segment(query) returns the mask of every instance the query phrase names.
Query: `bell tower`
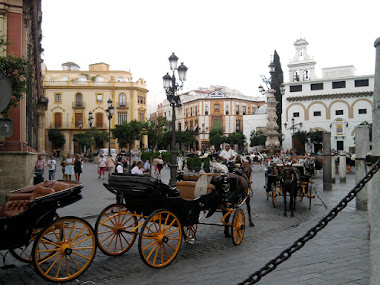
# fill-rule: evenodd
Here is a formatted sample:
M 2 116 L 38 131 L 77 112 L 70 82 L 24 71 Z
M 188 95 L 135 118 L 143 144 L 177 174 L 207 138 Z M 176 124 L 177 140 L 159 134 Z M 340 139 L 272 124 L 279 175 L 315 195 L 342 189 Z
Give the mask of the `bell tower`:
M 289 71 L 289 82 L 308 81 L 316 79 L 315 73 L 315 69 L 316 61 L 308 54 L 307 47 L 310 44 L 306 40 L 301 38 L 297 40 L 294 44 L 295 48 L 295 54 L 293 58 L 288 65 Z

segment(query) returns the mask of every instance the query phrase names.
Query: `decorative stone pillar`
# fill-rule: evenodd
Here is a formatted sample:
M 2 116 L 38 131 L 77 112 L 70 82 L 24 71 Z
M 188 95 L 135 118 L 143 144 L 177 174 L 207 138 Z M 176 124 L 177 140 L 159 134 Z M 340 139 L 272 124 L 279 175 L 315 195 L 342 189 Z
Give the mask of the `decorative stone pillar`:
M 346 153 L 345 151 L 341 151 L 339 154 L 339 171 L 340 183 L 346 183 Z
M 370 149 L 369 144 L 369 125 L 358 125 L 355 129 L 355 153 L 356 157 L 355 160 L 355 170 L 356 184 L 365 176 L 366 172 L 365 157 L 369 153 Z M 367 190 L 368 192 L 367 185 L 356 195 L 356 210 L 362 210 L 367 211 Z
M 371 218 L 370 221 L 370 285 L 376 285 L 380 284 L 380 206 L 380 174 L 378 171 L 371 180 L 371 183 L 369 199 L 369 209 L 368 213 Z M 375 79 L 373 97 L 373 115 L 372 138 L 372 155 L 380 156 L 380 36 L 375 42 L 376 54 L 375 75 Z
M 265 144 L 266 148 L 269 150 L 269 154 L 272 155 L 276 152 L 279 151 L 280 143 L 278 138 L 280 134 L 278 132 L 279 126 L 278 128 L 277 121 L 276 106 L 278 103 L 275 98 L 274 94 L 275 90 L 271 89 L 267 91 L 266 90 L 267 100 L 267 114 L 268 112 L 267 119 L 267 129 L 266 134 L 267 138 Z
M 42 111 L 38 110 L 37 115 L 38 124 L 37 125 L 38 130 L 37 131 L 38 136 L 37 137 L 37 151 L 40 153 L 46 153 L 45 144 L 45 111 Z
M 335 183 L 336 177 L 335 178 L 336 174 L 336 165 L 335 156 L 333 152 L 331 155 L 331 171 L 332 179 L 332 183 Z
M 331 133 L 323 133 L 323 190 L 326 191 L 332 191 L 332 181 L 331 183 L 332 178 L 331 169 Z

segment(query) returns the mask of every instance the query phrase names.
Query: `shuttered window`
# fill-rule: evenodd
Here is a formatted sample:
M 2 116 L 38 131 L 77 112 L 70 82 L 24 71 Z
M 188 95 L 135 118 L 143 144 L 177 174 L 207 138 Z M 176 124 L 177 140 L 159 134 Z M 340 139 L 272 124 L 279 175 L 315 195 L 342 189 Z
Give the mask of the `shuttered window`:
M 62 113 L 55 113 L 54 118 L 54 127 L 57 128 L 61 128 L 62 126 Z
M 104 127 L 103 122 L 103 114 L 101 113 L 97 113 L 96 116 L 96 127 L 98 128 L 102 128 Z

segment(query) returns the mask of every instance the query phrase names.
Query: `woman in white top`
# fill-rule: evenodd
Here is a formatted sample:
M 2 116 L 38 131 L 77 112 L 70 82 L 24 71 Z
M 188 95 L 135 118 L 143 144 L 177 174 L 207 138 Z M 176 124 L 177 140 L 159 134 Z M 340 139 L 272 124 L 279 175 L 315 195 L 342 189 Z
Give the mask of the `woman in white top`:
M 102 178 L 104 180 L 106 165 L 106 158 L 105 160 L 104 155 L 101 155 L 101 158 L 99 159 L 98 168 L 98 174 L 99 174 L 98 178 Z

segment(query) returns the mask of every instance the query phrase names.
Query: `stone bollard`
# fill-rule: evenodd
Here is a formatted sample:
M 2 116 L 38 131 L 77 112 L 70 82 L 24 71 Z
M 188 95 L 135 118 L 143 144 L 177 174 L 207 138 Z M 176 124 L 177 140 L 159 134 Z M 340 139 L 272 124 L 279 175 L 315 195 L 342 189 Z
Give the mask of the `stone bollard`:
M 336 171 L 336 165 L 335 156 L 333 152 L 331 155 L 331 171 L 332 179 L 332 183 L 335 183 Z
M 331 166 L 331 133 L 323 133 L 323 190 L 326 191 L 332 191 L 332 186 L 331 179 L 332 181 Z
M 369 125 L 358 125 L 355 129 L 355 156 L 356 154 L 355 163 L 355 172 L 356 184 L 365 176 L 366 172 L 366 167 L 365 156 L 369 153 L 370 149 L 369 144 Z M 356 195 L 356 210 L 362 210 L 367 211 L 367 203 L 368 197 L 367 199 L 368 184 Z
M 341 151 L 339 155 L 339 169 L 340 183 L 346 183 L 346 153 L 345 151 Z

